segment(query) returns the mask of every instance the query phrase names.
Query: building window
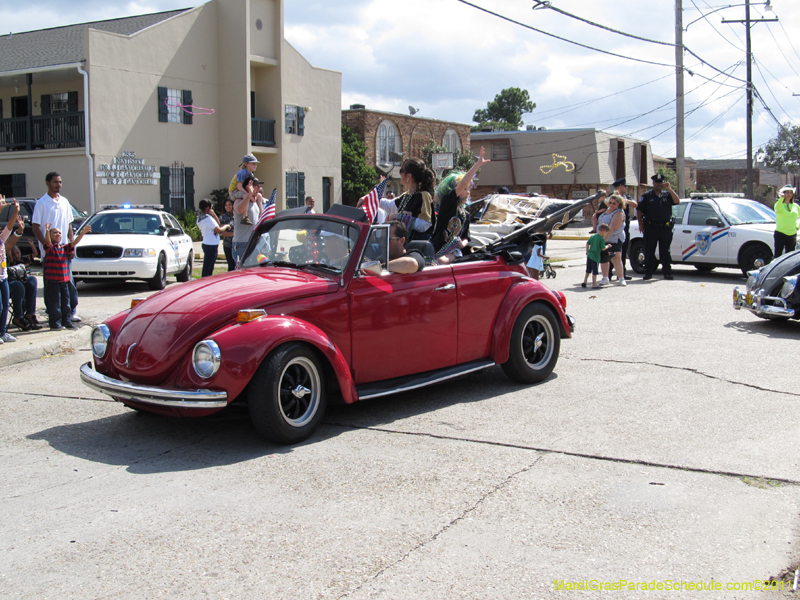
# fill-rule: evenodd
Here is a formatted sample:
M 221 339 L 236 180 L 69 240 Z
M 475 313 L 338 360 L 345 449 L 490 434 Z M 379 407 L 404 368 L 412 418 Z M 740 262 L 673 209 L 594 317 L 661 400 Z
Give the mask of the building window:
M 285 130 L 286 134 L 304 136 L 304 107 L 289 105 L 285 105 Z
M 304 203 L 305 193 L 304 181 L 306 176 L 301 172 L 286 172 L 286 208 L 295 208 L 299 207 Z
M 78 110 L 78 92 L 65 92 L 63 93 L 45 94 L 40 96 L 40 111 L 42 115 L 70 113 Z
M 158 87 L 158 106 L 159 122 L 191 124 L 193 121 L 191 112 L 183 111 L 182 106 L 191 106 L 193 102 L 191 90 L 181 90 L 163 87 Z
M 51 101 L 51 114 L 65 113 L 68 112 L 68 93 L 59 93 L 50 95 Z
M 183 163 L 176 161 L 170 167 L 160 167 L 161 204 L 173 214 L 186 210 L 194 210 L 194 171 L 192 167 L 185 167 Z
M 0 175 L 0 194 L 9 198 L 17 198 L 27 196 L 26 189 L 26 176 L 24 172 L 19 174 L 12 174 Z M 6 217 L 5 216 L 2 220 L 8 221 Z M 10 211 L 10 206 L 5 207 Z
M 448 129 L 444 136 L 442 145 L 445 147 L 448 152 L 457 152 L 461 150 L 461 144 L 460 139 L 457 132 L 452 129 Z
M 509 143 L 505 141 L 501 141 L 499 142 L 492 142 L 492 160 L 509 160 L 510 158 Z
M 379 127 L 378 132 L 376 164 L 399 164 L 399 161 L 392 159 L 391 153 L 399 153 L 399 138 L 396 126 L 390 121 L 383 121 Z

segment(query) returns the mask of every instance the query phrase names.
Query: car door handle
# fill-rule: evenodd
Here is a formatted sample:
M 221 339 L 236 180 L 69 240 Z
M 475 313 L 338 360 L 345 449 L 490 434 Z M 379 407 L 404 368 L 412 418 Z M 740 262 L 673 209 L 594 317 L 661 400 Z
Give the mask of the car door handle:
M 692 231 L 690 230 L 683 230 L 683 233 L 692 233 Z
M 435 288 L 434 292 L 435 291 L 437 291 L 442 292 L 455 289 L 455 284 L 445 284 Z

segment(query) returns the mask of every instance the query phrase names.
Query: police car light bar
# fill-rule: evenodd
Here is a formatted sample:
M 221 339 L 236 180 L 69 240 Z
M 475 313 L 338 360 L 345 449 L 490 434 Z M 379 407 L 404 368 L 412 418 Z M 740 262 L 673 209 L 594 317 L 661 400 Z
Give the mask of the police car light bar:
M 123 204 L 100 204 L 100 210 L 119 209 L 129 209 L 133 208 L 138 209 L 146 209 L 163 210 L 164 206 L 160 204 L 134 204 L 127 203 Z
M 695 192 L 690 193 L 690 198 L 745 198 L 745 193 L 717 193 Z

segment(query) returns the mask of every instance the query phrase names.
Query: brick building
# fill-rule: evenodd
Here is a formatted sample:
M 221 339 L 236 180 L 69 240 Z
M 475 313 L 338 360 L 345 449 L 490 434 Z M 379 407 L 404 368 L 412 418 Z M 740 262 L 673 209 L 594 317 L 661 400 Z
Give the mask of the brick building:
M 393 164 L 388 189 L 397 194 L 400 190 L 399 178 L 400 154 L 403 158 L 420 157 L 422 148 L 431 140 L 452 152 L 470 149 L 470 125 L 381 111 L 368 110 L 364 105 L 354 104 L 347 110 L 342 110 L 342 123 L 352 130 L 366 146 L 366 165 Z
M 746 159 L 728 159 L 724 160 L 697 160 L 697 184 L 705 188 L 725 193 L 739 193 L 744 191 L 747 174 L 747 164 Z M 771 204 L 776 199 L 776 191 L 786 184 L 796 186 L 799 179 L 797 175 L 789 172 L 782 172 L 757 163 L 753 170 L 753 180 L 757 196 Z M 757 188 L 761 186 L 767 186 L 760 195 Z

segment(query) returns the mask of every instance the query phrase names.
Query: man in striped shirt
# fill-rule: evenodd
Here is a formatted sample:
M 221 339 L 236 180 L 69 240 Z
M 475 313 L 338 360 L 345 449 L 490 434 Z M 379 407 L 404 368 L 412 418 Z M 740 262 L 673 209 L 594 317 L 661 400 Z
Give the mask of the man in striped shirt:
M 70 319 L 70 301 L 68 284 L 70 280 L 69 258 L 74 249 L 74 245 L 80 241 L 85 233 L 91 232 L 91 226 L 85 226 L 72 243 L 62 244 L 62 231 L 58 228 L 51 228 L 51 223 L 46 223 L 44 235 L 44 255 L 43 259 L 44 267 L 43 278 L 48 283 L 45 287 L 46 301 L 50 330 L 77 329 Z

